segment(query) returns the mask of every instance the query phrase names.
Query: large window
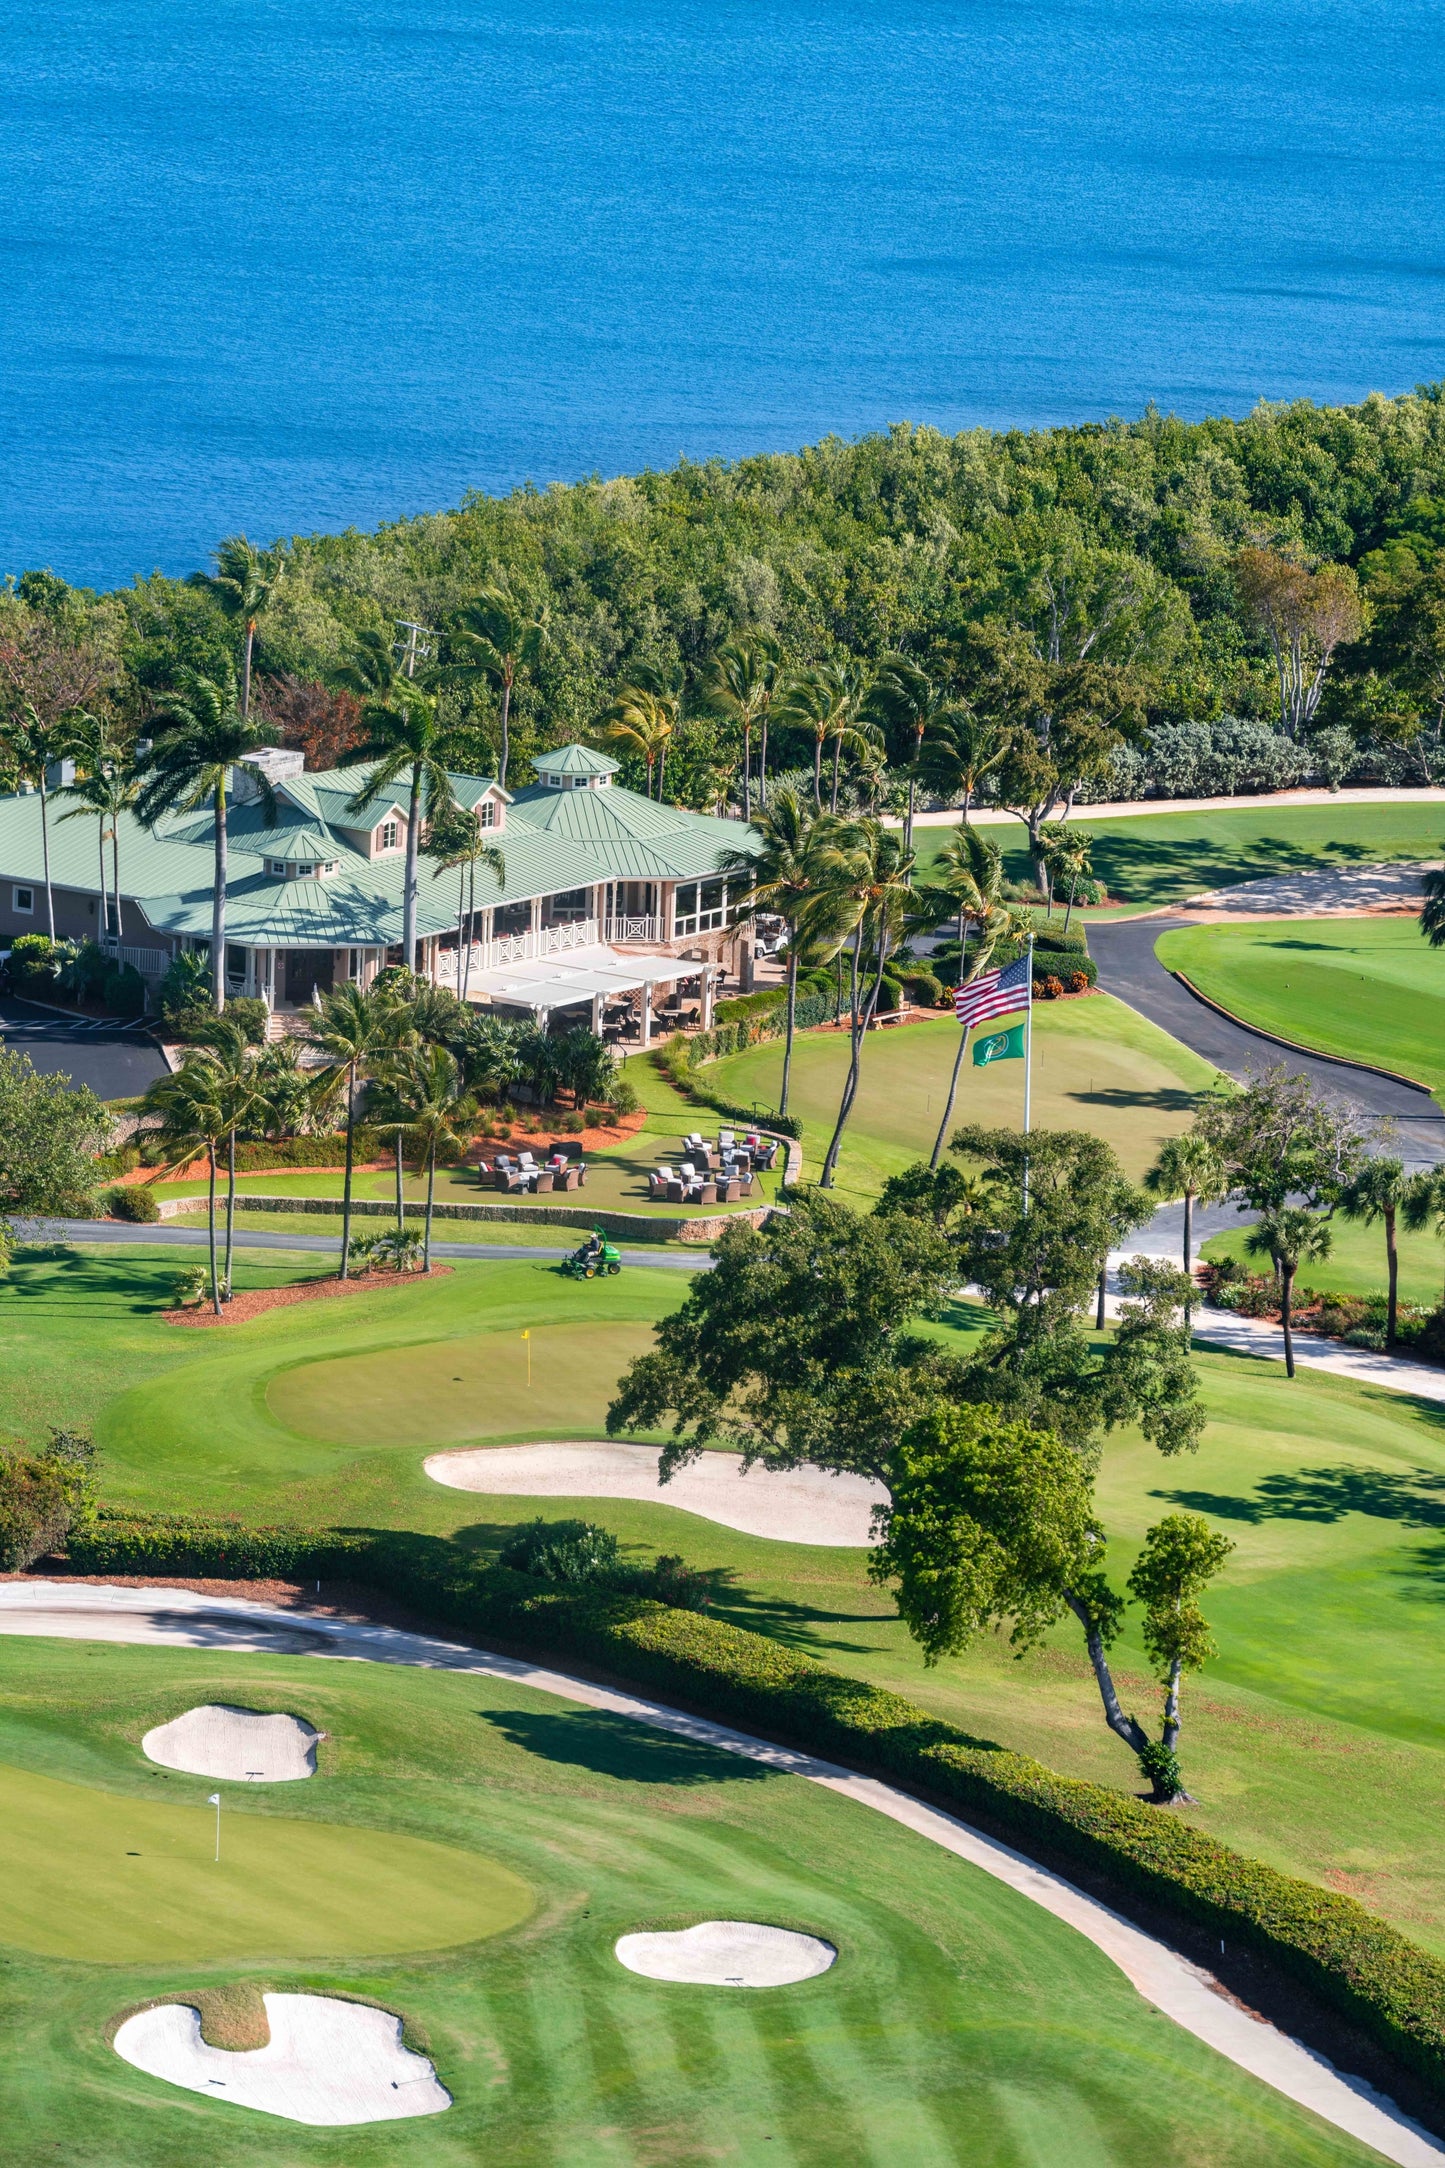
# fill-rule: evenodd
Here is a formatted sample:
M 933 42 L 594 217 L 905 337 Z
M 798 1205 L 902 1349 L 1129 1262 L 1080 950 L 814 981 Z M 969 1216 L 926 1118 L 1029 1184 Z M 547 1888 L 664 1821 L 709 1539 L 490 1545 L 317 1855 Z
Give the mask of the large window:
M 590 891 L 584 887 L 571 891 L 558 893 L 549 898 L 544 908 L 544 922 L 555 925 L 577 923 L 589 917 Z
M 706 882 L 679 885 L 675 891 L 674 914 L 674 936 L 685 937 L 722 928 L 726 921 L 726 883 L 720 879 Z
M 376 848 L 381 851 L 393 850 L 398 847 L 399 837 L 399 824 L 394 820 L 389 820 L 380 824 L 376 832 Z

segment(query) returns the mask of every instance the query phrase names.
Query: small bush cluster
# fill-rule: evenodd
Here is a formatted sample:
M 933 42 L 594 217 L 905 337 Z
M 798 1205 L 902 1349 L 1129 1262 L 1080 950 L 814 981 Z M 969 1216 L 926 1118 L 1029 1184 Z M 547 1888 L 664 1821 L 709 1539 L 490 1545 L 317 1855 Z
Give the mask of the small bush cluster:
M 48 1445 L 37 1452 L 11 1451 L 0 1453 L 0 1572 L 23 1572 L 39 1558 L 52 1554 L 73 1533 L 79 1534 L 94 1518 L 95 1449 L 89 1437 L 52 1427 Z
M 708 1576 L 688 1566 L 680 1555 L 662 1554 L 648 1566 L 630 1566 L 621 1559 L 618 1538 L 601 1526 L 580 1520 L 549 1521 L 540 1518 L 519 1527 L 499 1554 L 499 1565 L 534 1579 L 572 1586 L 590 1584 L 616 1592 L 651 1598 L 680 1609 L 702 1610 L 711 1602 L 712 1584 Z
M 141 1184 L 119 1186 L 106 1193 L 105 1203 L 108 1214 L 113 1219 L 136 1224 L 155 1224 L 161 1217 L 158 1200 L 150 1186 Z

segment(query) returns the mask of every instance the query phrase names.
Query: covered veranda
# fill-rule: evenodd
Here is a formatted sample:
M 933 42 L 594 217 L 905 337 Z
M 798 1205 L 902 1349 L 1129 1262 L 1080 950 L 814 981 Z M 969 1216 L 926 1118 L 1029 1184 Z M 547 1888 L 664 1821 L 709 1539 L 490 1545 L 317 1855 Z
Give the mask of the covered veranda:
M 682 1020 L 681 990 L 691 981 L 698 984 L 696 1020 L 704 1030 L 711 1025 L 714 980 L 719 967 L 697 960 L 657 953 L 629 952 L 598 944 L 545 961 L 530 959 L 473 973 L 467 988 L 467 998 L 498 1006 L 531 1010 L 544 1030 L 554 1011 L 590 1007 L 592 1030 L 600 1037 L 616 1040 L 629 1036 L 624 1018 L 635 1013 L 640 1047 L 650 1045 L 655 1021 L 654 996 L 661 989 L 671 997 L 660 1021 L 669 1022 L 668 1007 L 677 1022 Z

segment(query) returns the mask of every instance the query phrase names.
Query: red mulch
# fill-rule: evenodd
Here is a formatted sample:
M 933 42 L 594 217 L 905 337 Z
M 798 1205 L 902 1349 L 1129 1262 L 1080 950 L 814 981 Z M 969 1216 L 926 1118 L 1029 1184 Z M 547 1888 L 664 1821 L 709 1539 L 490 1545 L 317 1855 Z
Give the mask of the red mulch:
M 247 1321 L 272 1309 L 303 1302 L 387 1288 L 425 1284 L 427 1276 L 421 1273 L 387 1273 L 369 1272 L 342 1281 L 331 1276 L 274 1288 L 248 1290 L 235 1295 L 217 1317 L 207 1298 L 201 1306 L 164 1312 L 166 1322 L 185 1327 L 209 1327 Z M 434 1264 L 430 1278 L 434 1279 L 450 1274 L 452 1268 Z
M 473 1164 L 479 1158 L 488 1158 L 498 1150 L 513 1145 L 548 1154 L 563 1145 L 579 1147 L 584 1156 L 626 1142 L 641 1131 L 647 1118 L 644 1110 L 623 1117 L 614 1125 L 587 1128 L 578 1133 L 552 1132 L 545 1129 L 527 1130 L 515 1125 L 508 1135 L 496 1134 L 490 1137 L 473 1139 L 465 1155 L 466 1162 Z

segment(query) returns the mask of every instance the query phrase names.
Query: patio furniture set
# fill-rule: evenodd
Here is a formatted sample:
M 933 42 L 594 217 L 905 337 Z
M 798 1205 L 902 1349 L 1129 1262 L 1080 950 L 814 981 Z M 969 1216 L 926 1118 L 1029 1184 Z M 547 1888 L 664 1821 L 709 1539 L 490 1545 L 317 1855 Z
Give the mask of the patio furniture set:
M 499 1152 L 489 1161 L 478 1161 L 478 1175 L 483 1181 L 491 1180 L 495 1188 L 506 1193 L 543 1194 L 576 1190 L 585 1185 L 587 1166 L 577 1149 L 562 1145 L 543 1162 L 538 1162 L 528 1150 L 514 1154 Z
M 649 1194 L 653 1200 L 687 1204 L 734 1203 L 754 1193 L 757 1170 L 772 1168 L 780 1147 L 776 1139 L 750 1134 L 739 1138 L 732 1130 L 722 1130 L 713 1145 L 696 1133 L 683 1140 L 684 1157 L 676 1169 L 667 1165 L 659 1166 L 649 1175 Z

